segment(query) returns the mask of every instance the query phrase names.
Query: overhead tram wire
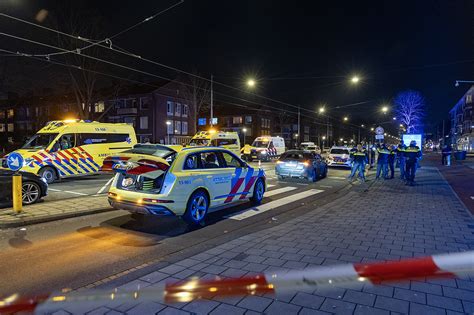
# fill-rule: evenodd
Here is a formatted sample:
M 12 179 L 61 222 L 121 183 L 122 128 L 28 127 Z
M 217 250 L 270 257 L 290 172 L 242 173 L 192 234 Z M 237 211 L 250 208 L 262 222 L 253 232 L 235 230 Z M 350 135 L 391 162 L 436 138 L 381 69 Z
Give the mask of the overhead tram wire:
M 112 62 L 110 61 L 87 55 L 81 53 L 76 51 L 71 51 L 71 53 L 91 59 L 97 61 L 132 71 L 146 75 L 152 76 L 160 79 L 167 80 L 172 82 L 176 81 L 176 80 L 151 73 Z M 52 45 L 17 36 L 15 35 L 0 32 L 0 36 L 1 35 L 38 45 L 62 51 L 68 51 L 68 50 Z M 276 102 L 285 104 L 291 107 L 300 109 L 311 113 L 318 114 L 318 112 L 313 110 L 308 109 L 299 107 L 299 106 L 283 102 L 276 101 Z M 263 105 L 260 103 L 256 103 L 256 102 L 243 99 L 216 92 L 213 93 L 219 94 L 249 103 L 255 103 L 253 104 Z M 17 53 L 26 57 L 36 57 L 39 55 L 23 53 Z M 324 116 L 337 121 L 339 120 L 326 114 L 320 116 Z M 355 127 L 359 127 L 360 126 L 350 123 L 344 123 L 347 125 L 351 125 Z M 178 82 L 184 85 L 193 87 L 192 85 L 182 82 Z M 272 107 L 268 105 L 265 105 L 274 109 L 277 107 Z M 273 99 L 267 98 L 271 101 Z M 206 90 L 201 88 L 200 88 L 202 90 Z
M 97 45 L 101 47 L 107 49 L 145 61 L 165 68 L 192 76 L 208 82 L 212 81 L 209 79 L 192 73 L 173 67 L 144 58 L 137 54 L 129 53 L 114 49 L 112 45 L 106 46 L 99 44 Z M 256 94 L 256 93 L 234 87 L 217 81 L 213 81 L 213 83 L 231 89 L 239 91 L 244 93 L 287 106 L 306 111 L 314 112 L 303 107 L 274 99 L 264 96 Z M 45 29 L 52 32 L 58 33 L 62 35 L 77 39 L 86 42 L 91 43 L 90 40 L 75 36 L 40 25 L 7 15 L 1 12 L 0 15 L 9 18 L 13 18 L 14 20 L 22 22 Z M 72 53 L 77 54 L 77 50 L 71 50 L 61 49 L 66 53 Z M 44 53 L 43 55 L 37 55 L 40 56 L 45 57 Z M 60 49 L 59 46 L 55 49 Z

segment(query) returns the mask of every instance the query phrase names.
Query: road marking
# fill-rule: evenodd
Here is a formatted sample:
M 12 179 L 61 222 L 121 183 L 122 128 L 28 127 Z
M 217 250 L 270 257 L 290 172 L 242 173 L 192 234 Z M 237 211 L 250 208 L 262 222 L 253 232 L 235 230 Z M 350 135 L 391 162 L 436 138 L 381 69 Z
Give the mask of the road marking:
M 102 187 L 101 188 L 97 193 L 98 194 L 100 194 L 104 192 L 104 191 L 107 187 L 108 186 L 110 185 L 114 177 L 113 177 L 109 179 L 106 184 Z
M 280 199 L 263 204 L 263 205 L 244 210 L 243 210 L 232 215 L 226 216 L 226 218 L 236 220 L 243 220 L 258 214 L 269 211 L 281 206 L 289 204 L 294 202 L 314 195 L 323 192 L 323 190 L 312 189 L 296 194 Z
M 64 191 L 62 192 L 73 194 L 85 196 L 88 196 L 89 194 L 77 192 L 71 191 Z
M 264 197 L 270 197 L 279 194 L 283 193 L 297 189 L 296 187 L 283 187 L 283 188 L 272 190 L 264 193 Z
M 331 179 L 346 180 L 346 178 L 344 177 L 329 177 L 327 178 Z
M 267 188 L 271 188 L 276 186 L 277 185 L 267 184 Z
M 63 191 L 61 190 L 51 188 L 48 188 L 49 191 L 59 192 Z
M 325 188 L 333 188 L 333 186 L 320 185 L 320 187 Z
M 296 183 L 297 185 L 301 185 L 306 186 L 310 184 L 306 183 Z

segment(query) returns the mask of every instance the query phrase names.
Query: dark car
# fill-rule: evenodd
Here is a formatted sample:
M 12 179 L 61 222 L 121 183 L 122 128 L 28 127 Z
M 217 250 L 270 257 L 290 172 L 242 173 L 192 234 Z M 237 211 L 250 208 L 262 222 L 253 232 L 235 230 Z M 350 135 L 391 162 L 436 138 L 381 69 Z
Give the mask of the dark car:
M 312 182 L 316 181 L 319 178 L 326 177 L 328 169 L 327 165 L 321 155 L 310 151 L 296 150 L 291 150 L 284 153 L 277 162 L 275 170 L 278 179 L 283 179 L 287 177 L 305 178 Z
M 48 185 L 45 180 L 38 176 L 34 174 L 26 172 L 19 172 L 22 176 L 22 192 L 23 204 L 26 205 L 32 204 L 37 202 L 43 197 L 47 195 L 48 189 Z M 12 176 L 15 172 L 1 169 L 0 174 L 0 206 L 11 206 L 12 202 Z

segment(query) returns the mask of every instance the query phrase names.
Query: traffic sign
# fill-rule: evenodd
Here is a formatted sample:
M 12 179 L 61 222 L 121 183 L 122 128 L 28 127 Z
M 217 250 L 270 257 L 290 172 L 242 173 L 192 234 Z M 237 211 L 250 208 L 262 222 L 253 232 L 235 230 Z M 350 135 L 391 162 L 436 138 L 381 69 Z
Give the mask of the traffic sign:
M 378 135 L 383 135 L 384 133 L 384 129 L 380 126 L 379 126 L 375 129 L 375 133 Z
M 384 135 L 382 134 L 376 134 L 375 137 L 377 140 L 383 140 L 384 139 Z
M 23 166 L 24 162 L 22 155 L 16 152 L 13 152 L 9 154 L 7 160 L 7 165 L 11 170 L 16 171 L 20 170 Z

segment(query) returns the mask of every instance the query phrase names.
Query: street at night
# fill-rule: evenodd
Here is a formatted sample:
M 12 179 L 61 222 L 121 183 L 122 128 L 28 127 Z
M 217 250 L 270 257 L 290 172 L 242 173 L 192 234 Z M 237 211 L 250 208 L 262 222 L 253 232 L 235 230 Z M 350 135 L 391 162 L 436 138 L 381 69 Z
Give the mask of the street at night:
M 144 1 L 0 0 L 0 314 L 128 314 L 133 315 L 162 314 L 414 314 L 474 314 L 474 15 L 474 1 L 320 2 L 181 0 Z

